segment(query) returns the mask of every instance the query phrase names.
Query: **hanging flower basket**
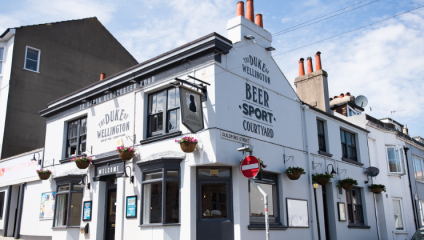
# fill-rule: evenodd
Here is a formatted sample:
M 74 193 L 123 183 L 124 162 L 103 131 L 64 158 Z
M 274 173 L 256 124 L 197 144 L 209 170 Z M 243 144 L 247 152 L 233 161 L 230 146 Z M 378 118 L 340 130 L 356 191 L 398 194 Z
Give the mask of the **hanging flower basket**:
M 290 167 L 286 169 L 286 174 L 290 180 L 298 180 L 301 176 L 302 174 L 306 174 L 306 173 L 303 168 L 299 167 Z
M 77 167 L 80 169 L 84 169 L 88 168 L 91 162 L 92 162 L 92 158 L 91 157 L 87 157 L 83 156 L 84 157 L 76 157 L 71 159 L 71 161 L 75 162 Z
M 180 144 L 180 147 L 183 152 L 188 153 L 193 153 L 196 148 L 198 142 L 196 138 L 195 140 L 194 137 L 184 137 L 179 140 L 175 140 L 176 143 Z
M 327 185 L 331 178 L 333 178 L 333 175 L 329 174 L 313 174 L 312 177 L 314 182 L 315 182 L 321 185 Z
M 119 154 L 120 158 L 124 161 L 127 161 L 133 158 L 135 153 L 135 149 L 131 147 L 117 147 L 117 150 L 116 150 Z
M 376 194 L 380 194 L 382 191 L 386 192 L 385 185 L 379 184 L 371 184 L 369 187 L 370 191 Z
M 50 170 L 36 170 L 37 173 L 40 179 L 41 180 L 45 180 L 49 179 L 52 173 Z
M 345 178 L 347 179 L 339 180 L 338 183 L 337 187 L 341 187 L 346 190 L 349 190 L 353 188 L 353 185 L 358 185 L 357 181 L 351 178 Z

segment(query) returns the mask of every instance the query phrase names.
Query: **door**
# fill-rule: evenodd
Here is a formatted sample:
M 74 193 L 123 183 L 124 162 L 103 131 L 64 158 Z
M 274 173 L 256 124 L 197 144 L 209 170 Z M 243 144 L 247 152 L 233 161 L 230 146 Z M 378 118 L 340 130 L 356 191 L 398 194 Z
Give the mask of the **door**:
M 198 169 L 199 175 L 197 183 L 197 239 L 207 240 L 211 239 L 230 240 L 234 240 L 234 229 L 231 190 L 232 186 L 230 181 L 231 177 L 231 173 L 230 169 L 209 169 Z
M 329 224 L 328 219 L 328 210 L 326 196 L 326 186 L 323 185 L 322 188 L 322 192 L 324 211 L 324 216 L 325 232 L 326 240 L 330 240 Z
M 107 194 L 106 215 L 105 240 L 113 240 L 115 239 L 115 235 L 116 213 L 116 191 L 117 193 L 116 186 L 116 178 L 108 178 L 107 181 Z

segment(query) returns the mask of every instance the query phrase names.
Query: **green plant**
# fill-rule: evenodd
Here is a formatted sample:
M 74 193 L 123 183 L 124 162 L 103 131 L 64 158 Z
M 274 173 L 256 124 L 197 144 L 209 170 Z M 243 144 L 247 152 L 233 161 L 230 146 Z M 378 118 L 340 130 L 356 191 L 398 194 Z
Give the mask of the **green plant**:
M 382 188 L 385 193 L 386 191 L 385 185 L 379 184 L 372 184 L 368 187 L 371 189 Z
M 341 187 L 341 185 L 345 183 L 345 184 L 349 184 L 358 185 L 357 180 L 355 180 L 351 178 L 347 178 L 345 179 L 339 180 L 337 186 L 337 187 Z
M 71 159 L 72 162 L 80 162 L 78 161 L 85 162 L 92 162 L 92 157 L 87 157 L 84 156 L 80 157 L 76 157 Z
M 329 180 L 334 177 L 333 175 L 329 174 L 325 173 L 327 174 L 320 174 L 316 173 L 318 174 L 312 174 L 312 178 L 315 183 L 317 179 L 321 178 Z
M 117 148 L 116 152 L 120 152 L 118 153 L 125 152 L 135 152 L 135 149 L 131 147 L 126 147 L 120 146 L 122 147 L 117 147 Z
M 290 167 L 286 169 L 286 173 L 292 174 L 293 173 L 297 172 L 301 172 L 301 174 L 306 174 L 306 173 L 303 168 L 299 167 Z

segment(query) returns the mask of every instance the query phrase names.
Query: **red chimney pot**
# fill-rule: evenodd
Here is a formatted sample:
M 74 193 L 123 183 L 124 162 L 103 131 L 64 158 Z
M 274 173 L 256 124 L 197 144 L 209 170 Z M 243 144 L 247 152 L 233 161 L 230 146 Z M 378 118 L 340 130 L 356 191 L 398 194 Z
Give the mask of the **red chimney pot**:
M 254 22 L 254 5 L 253 0 L 247 0 L 246 13 L 246 18 L 251 21 Z
M 304 63 L 304 59 L 302 58 L 300 58 L 299 63 L 299 76 L 304 76 L 305 74 Z
M 244 3 L 243 1 L 239 1 L 237 4 L 237 9 L 236 16 L 243 16 L 243 17 L 245 16 L 244 9 Z
M 318 51 L 315 55 L 316 61 L 316 71 L 322 70 L 321 58 L 320 57 L 321 52 Z
M 312 59 L 313 58 L 309 57 L 307 59 L 307 74 L 311 73 L 313 72 Z
M 343 98 L 344 96 L 344 94 L 342 92 L 339 96 L 339 98 Z
M 344 95 L 348 96 L 351 96 L 350 92 L 348 92 Z
M 106 78 L 106 73 L 101 73 L 100 76 L 100 81 L 101 81 Z
M 262 14 L 256 14 L 255 23 L 257 25 L 261 27 L 262 29 L 263 27 L 263 21 Z
M 332 101 L 333 99 L 334 98 L 329 98 L 329 101 Z

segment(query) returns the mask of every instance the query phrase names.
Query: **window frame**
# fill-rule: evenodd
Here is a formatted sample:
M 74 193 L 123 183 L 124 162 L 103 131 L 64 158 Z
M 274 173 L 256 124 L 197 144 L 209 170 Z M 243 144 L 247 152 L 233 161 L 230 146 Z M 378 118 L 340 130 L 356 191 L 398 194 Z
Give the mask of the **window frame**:
M 402 156 L 404 153 L 403 148 L 400 148 L 394 145 L 386 145 L 386 158 L 388 169 L 388 173 L 391 174 L 402 174 L 405 172 L 404 165 L 403 161 L 405 160 L 405 155 Z M 388 151 L 389 147 L 390 148 L 397 150 L 398 150 L 398 157 L 400 169 L 400 171 L 396 172 L 392 172 L 390 169 L 390 163 Z
M 79 227 L 81 223 L 82 215 L 82 210 L 84 198 L 83 193 L 84 188 L 81 188 L 81 190 L 74 190 L 74 185 L 79 185 L 74 181 L 69 181 L 71 182 L 63 183 L 57 183 L 56 190 L 55 207 L 54 211 L 53 224 L 52 222 L 53 228 L 60 228 Z M 56 220 L 56 209 L 58 205 L 57 200 L 58 202 L 58 195 L 65 195 L 68 194 L 67 201 L 67 208 L 66 225 L 64 226 L 55 226 Z M 80 193 L 82 194 L 81 203 L 80 216 L 79 218 L 80 222 L 76 225 L 70 225 L 71 210 L 72 196 L 73 193 Z M 62 186 L 69 186 L 69 190 L 65 191 L 61 191 L 59 192 L 60 187 L 64 187 Z
M 83 155 L 83 151 L 81 151 L 81 144 L 85 144 L 85 150 L 87 150 L 87 139 L 88 133 L 87 135 L 88 122 L 88 118 L 87 116 L 83 116 L 78 118 L 70 120 L 66 122 L 66 126 L 65 145 L 65 158 L 70 158 L 79 156 Z M 77 124 L 76 143 L 71 145 L 69 142 L 69 125 L 74 122 L 78 122 Z M 81 135 L 81 128 L 82 124 L 80 123 L 85 119 L 86 130 L 84 135 Z M 76 152 L 73 156 L 68 149 L 72 146 L 76 145 Z M 86 137 L 83 141 L 82 137 L 84 136 Z
M 392 197 L 393 216 L 394 218 L 395 216 L 394 210 L 394 206 L 393 202 L 395 201 L 399 201 L 399 203 L 401 214 L 402 223 L 403 229 L 401 230 L 396 229 L 396 221 L 395 224 L 395 232 L 404 232 L 406 231 L 405 226 L 404 214 L 402 213 L 404 212 L 403 209 L 402 198 L 394 197 Z
M 418 201 L 420 210 L 421 228 L 422 227 L 424 226 L 424 200 L 419 200 L 419 203 Z
M 342 151 L 342 158 L 357 162 L 359 162 L 358 154 L 357 135 L 356 133 L 340 128 L 340 139 Z M 355 158 L 351 158 L 350 154 L 349 153 L 349 147 L 353 147 L 348 145 L 346 140 L 347 138 L 347 133 L 354 137 L 353 141 L 355 145 L 353 146 L 355 150 Z M 344 146 L 342 145 L 344 144 L 346 145 L 346 154 L 345 156 L 343 152 Z M 343 143 L 342 136 L 341 138 L 343 132 L 345 142 L 346 143 Z
M 326 122 L 324 120 L 318 119 L 317 120 L 317 127 L 318 143 L 318 147 L 319 151 L 327 152 L 327 148 L 326 133 Z M 320 143 L 319 145 L 320 140 L 320 136 L 323 140 L 324 149 L 320 148 Z M 322 126 L 323 132 L 321 135 L 319 129 L 319 124 L 322 123 Z
M 4 75 L 2 74 L 3 72 L 3 65 L 4 61 L 3 58 L 4 60 L 5 49 L 4 47 L 0 47 L 0 51 L 3 50 L 1 55 L 0 56 L 0 76 Z
M 278 214 L 278 216 L 273 218 L 275 218 L 275 222 L 269 222 L 270 225 L 281 225 L 282 223 L 282 218 L 280 209 L 280 199 L 279 192 L 280 194 L 279 185 L 279 174 L 265 171 L 262 171 L 258 173 L 258 174 L 254 179 L 256 183 L 264 184 L 268 184 L 276 187 L 276 192 L 275 203 L 273 199 L 268 199 L 268 205 L 270 201 L 270 200 L 273 201 L 273 206 L 274 212 Z M 252 225 L 260 225 L 265 224 L 265 216 L 264 218 L 263 216 L 263 221 L 252 221 L 252 217 L 250 215 L 250 181 L 248 181 L 249 206 L 249 224 Z M 263 174 L 267 174 L 271 175 L 276 179 L 270 180 L 272 179 L 265 179 L 263 178 Z M 255 219 L 257 219 L 262 218 L 262 217 L 255 217 Z
M 364 202 L 362 198 L 363 192 L 362 194 L 362 189 L 357 187 L 353 187 L 352 189 L 346 190 L 346 208 L 347 220 L 349 225 L 364 226 L 365 224 L 364 206 Z M 362 218 L 362 222 L 359 222 L 355 221 L 354 216 L 353 218 L 353 205 L 360 205 L 362 213 L 361 212 Z M 359 193 L 360 204 L 353 204 L 352 197 L 352 190 L 354 190 Z M 349 192 L 350 201 L 347 201 L 347 195 Z M 350 205 L 352 206 L 350 209 L 349 206 Z
M 40 62 L 41 54 L 41 50 L 30 46 L 26 46 L 25 52 L 24 63 L 24 69 L 32 72 L 40 73 Z M 33 50 L 38 51 L 37 66 L 37 70 L 35 71 L 26 67 L 26 65 L 28 49 L 29 49 Z
M 424 176 L 423 172 L 424 159 L 421 158 L 414 155 L 412 155 L 413 160 L 414 172 L 414 178 L 415 180 L 420 182 L 424 182 Z M 420 162 L 421 174 L 422 179 L 417 179 L 417 166 L 416 161 L 418 160 Z M 424 227 L 424 224 L 423 225 Z
M 1 191 L 3 192 L 0 192 L 0 219 L 3 219 L 4 207 L 5 202 L 5 198 L 6 194 L 5 191 Z
M 177 132 L 180 131 L 181 125 L 181 113 L 180 98 L 176 99 L 178 102 L 178 107 L 168 108 L 168 98 L 169 90 L 171 89 L 175 89 L 175 91 L 176 95 L 178 91 L 178 96 L 180 96 L 180 89 L 178 88 L 172 87 L 168 87 L 148 94 L 147 99 L 148 99 L 147 108 L 147 138 L 163 135 L 169 133 Z M 161 93 L 162 92 L 166 93 L 165 94 L 164 102 L 164 108 L 162 111 L 162 121 L 163 129 L 159 131 L 157 131 L 151 132 L 151 116 L 155 115 L 159 115 L 160 113 L 151 113 L 151 96 Z M 174 110 L 177 110 L 177 127 L 174 129 L 170 130 L 168 125 L 169 123 L 169 118 L 170 114 L 169 113 Z
M 360 112 L 349 106 L 347 106 L 347 117 L 349 117 L 358 115 L 362 114 Z M 351 113 L 354 113 L 350 115 L 349 113 L 353 112 Z
M 151 226 L 174 225 L 180 225 L 181 221 L 181 172 L 179 162 L 178 165 L 172 162 L 167 162 L 166 159 L 158 165 L 154 165 L 150 167 L 145 168 L 141 166 L 143 163 L 139 164 L 141 171 L 141 191 L 140 204 L 141 202 L 140 211 L 140 226 Z M 159 182 L 162 184 L 161 203 L 161 223 L 144 223 L 144 191 L 144 187 L 146 184 L 157 183 Z M 166 184 L 169 182 L 178 182 L 178 190 L 179 194 L 178 205 L 178 210 L 179 214 L 177 223 L 166 223 Z M 162 178 L 155 179 L 151 180 L 145 180 L 146 174 L 153 173 L 156 172 L 162 172 Z M 166 175 L 167 171 L 178 171 L 178 177 L 167 177 Z

